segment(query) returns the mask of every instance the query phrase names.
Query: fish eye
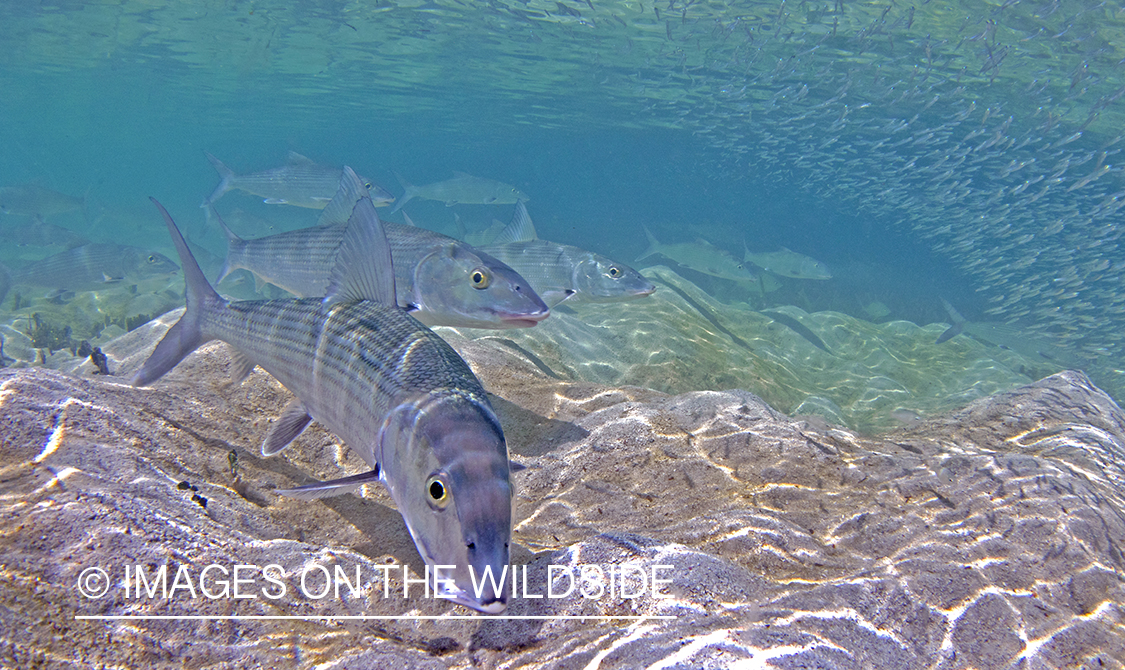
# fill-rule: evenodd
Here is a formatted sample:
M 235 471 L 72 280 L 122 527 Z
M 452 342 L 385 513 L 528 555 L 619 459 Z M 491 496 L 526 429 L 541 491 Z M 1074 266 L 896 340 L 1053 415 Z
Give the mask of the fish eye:
M 620 277 L 623 273 L 619 268 L 615 266 L 611 266 L 609 269 L 607 274 L 612 278 L 616 278 Z
M 450 494 L 446 483 L 441 475 L 436 474 L 430 476 L 426 484 L 426 491 L 429 497 L 429 501 L 432 506 L 442 509 L 448 504 L 450 498 Z
M 490 283 L 490 276 L 486 269 L 478 268 L 471 271 L 470 278 L 472 286 L 477 289 L 483 289 L 488 287 Z
M 156 259 L 155 255 L 149 255 L 147 259 L 148 263 L 155 263 Z

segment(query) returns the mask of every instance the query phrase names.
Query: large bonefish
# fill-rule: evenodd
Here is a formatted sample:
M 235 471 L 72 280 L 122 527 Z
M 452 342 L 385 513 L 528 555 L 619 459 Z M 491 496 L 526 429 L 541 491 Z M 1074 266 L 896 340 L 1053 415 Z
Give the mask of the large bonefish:
M 235 378 L 240 380 L 258 364 L 297 396 L 277 421 L 263 444 L 264 454 L 278 453 L 315 419 L 336 434 L 373 468 L 370 473 L 293 489 L 286 493 L 310 498 L 346 492 L 380 479 L 389 489 L 426 564 L 443 567 L 434 584 L 439 596 L 486 613 L 500 613 L 507 607 L 506 579 L 511 531 L 511 489 L 507 448 L 501 428 L 478 380 L 453 348 L 396 305 L 394 277 L 389 248 L 374 206 L 354 172 L 345 167 L 342 183 L 355 190 L 357 201 L 342 242 L 328 296 L 314 299 L 227 302 L 209 285 L 167 212 L 159 205 L 184 267 L 188 307 L 132 381 L 138 387 L 154 382 L 201 344 L 218 338 L 237 350 Z

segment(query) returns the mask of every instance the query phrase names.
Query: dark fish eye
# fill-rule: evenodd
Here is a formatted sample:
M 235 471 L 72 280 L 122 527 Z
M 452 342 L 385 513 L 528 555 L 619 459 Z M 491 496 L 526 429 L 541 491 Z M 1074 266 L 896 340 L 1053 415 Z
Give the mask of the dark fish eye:
M 440 475 L 433 475 L 427 480 L 426 489 L 431 504 L 439 508 L 443 508 L 448 504 L 450 496 L 447 486 Z
M 372 188 L 372 184 L 369 182 L 367 183 L 365 183 L 364 186 L 365 188 L 370 189 Z
M 478 268 L 473 270 L 470 276 L 472 286 L 477 289 L 483 289 L 488 287 L 490 283 L 490 275 L 484 268 Z
M 621 270 L 615 266 L 611 266 L 608 271 L 608 275 L 612 278 L 616 278 L 622 275 Z
M 156 259 L 155 255 L 149 255 L 147 259 L 149 263 L 155 263 Z

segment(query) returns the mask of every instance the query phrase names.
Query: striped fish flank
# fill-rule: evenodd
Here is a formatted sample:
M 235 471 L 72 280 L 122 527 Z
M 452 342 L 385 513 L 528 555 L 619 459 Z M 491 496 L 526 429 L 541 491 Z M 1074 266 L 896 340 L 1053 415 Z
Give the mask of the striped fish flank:
M 12 283 L 78 291 L 97 290 L 116 283 L 133 282 L 152 277 L 170 274 L 180 269 L 174 262 L 162 254 L 136 247 L 104 243 L 87 243 L 33 262 L 11 274 Z
M 319 164 L 296 152 L 289 151 L 285 165 L 257 172 L 238 175 L 215 156 L 205 152 L 209 161 L 219 174 L 221 181 L 202 205 L 205 209 L 231 190 L 240 190 L 263 197 L 266 204 L 282 204 L 322 210 L 331 200 L 341 179 L 342 171 L 336 168 Z M 395 200 L 393 195 L 367 179 L 361 177 L 376 205 L 385 205 Z
M 314 419 L 326 426 L 373 466 L 378 461 L 371 426 L 349 420 L 353 417 L 369 415 L 385 416 L 400 404 L 425 394 L 447 390 L 487 408 L 487 396 L 470 368 L 446 342 L 400 309 L 390 308 L 372 301 L 324 303 L 319 297 L 295 300 L 237 301 L 209 313 L 203 329 L 207 336 L 231 344 L 241 356 L 266 370 L 295 395 Z
M 368 482 L 380 481 L 388 487 L 423 559 L 430 566 L 442 566 L 443 579 L 433 585 L 439 596 L 485 613 L 499 613 L 507 607 L 506 575 L 509 557 L 512 491 L 507 448 L 501 427 L 478 380 L 457 353 L 438 336 L 394 304 L 395 287 L 389 247 L 370 198 L 359 198 L 341 243 L 327 297 L 318 299 L 227 302 L 210 287 L 166 210 L 159 206 L 184 266 L 187 300 L 185 315 L 169 330 L 131 382 L 137 387 L 153 383 L 201 344 L 216 339 L 229 343 L 237 352 L 234 376 L 240 379 L 258 364 L 296 395 L 264 440 L 263 451 L 267 456 L 283 450 L 314 419 L 336 434 L 371 466 L 372 472 L 278 492 L 304 499 L 349 492 Z M 362 194 L 362 183 L 345 167 L 349 187 Z
M 549 308 L 533 289 L 529 281 L 505 264 L 453 238 L 421 228 L 384 222 L 383 226 L 390 246 L 395 273 L 397 303 L 425 325 L 498 329 L 532 327 L 549 315 Z M 244 269 L 253 273 L 258 281 L 274 284 L 299 297 L 323 296 L 328 289 L 330 277 L 346 227 L 344 223 L 324 223 L 335 211 L 356 203 L 329 204 L 319 226 L 281 233 L 253 240 L 243 240 L 230 230 L 217 214 L 212 214 L 228 239 L 228 252 L 219 281 L 235 270 Z
M 600 255 L 577 247 L 539 239 L 523 201 L 517 201 L 512 220 L 493 243 L 478 247 L 479 251 L 496 258 L 514 269 L 526 279 L 550 308 L 565 300 L 576 302 L 614 302 L 634 299 L 652 294 L 656 287 L 633 268 Z

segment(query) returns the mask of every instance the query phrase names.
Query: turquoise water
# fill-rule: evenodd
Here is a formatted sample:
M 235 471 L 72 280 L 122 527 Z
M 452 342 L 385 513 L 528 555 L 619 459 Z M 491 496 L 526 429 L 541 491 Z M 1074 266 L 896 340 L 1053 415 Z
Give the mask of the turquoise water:
M 44 220 L 96 240 L 171 251 L 148 196 L 157 196 L 198 243 L 219 256 L 222 239 L 205 225 L 199 205 L 219 180 L 202 153 L 209 150 L 239 173 L 279 166 L 290 149 L 329 165 L 349 165 L 398 195 L 397 174 L 421 184 L 448 179 L 457 170 L 513 184 L 531 196 L 528 206 L 541 236 L 632 262 L 646 247 L 642 223 L 664 241 L 711 240 L 741 257 L 744 242 L 755 252 L 791 248 L 833 268 L 833 280 L 781 280 L 770 293 L 678 268 L 683 276 L 723 303 L 757 309 L 793 305 L 808 313 L 832 311 L 869 321 L 949 322 L 939 299 L 946 298 L 970 321 L 1011 324 L 1038 349 L 1067 354 L 1029 363 L 1029 372 L 1081 366 L 1120 400 L 1125 389 L 1125 261 L 1117 248 L 1125 189 L 1120 163 L 1125 14 L 1113 5 L 1089 2 L 929 3 L 925 4 L 590 2 L 401 3 L 159 2 L 6 4 L 0 11 L 0 187 L 32 183 L 85 199 L 85 209 L 43 215 Z M 452 234 L 456 212 L 470 232 L 511 217 L 511 206 L 445 206 L 437 201 L 412 201 L 406 210 L 416 222 Z M 312 224 L 316 214 L 235 192 L 219 201 L 220 212 L 270 218 L 282 229 Z M 60 248 L 0 240 L 0 261 L 15 269 Z M 93 333 L 87 307 L 36 304 L 21 311 L 67 312 L 77 340 Z M 176 290 L 168 289 L 129 313 L 148 316 L 172 305 Z M 4 228 L 33 225 L 31 213 L 0 213 Z M 0 310 L 19 314 L 9 295 Z

